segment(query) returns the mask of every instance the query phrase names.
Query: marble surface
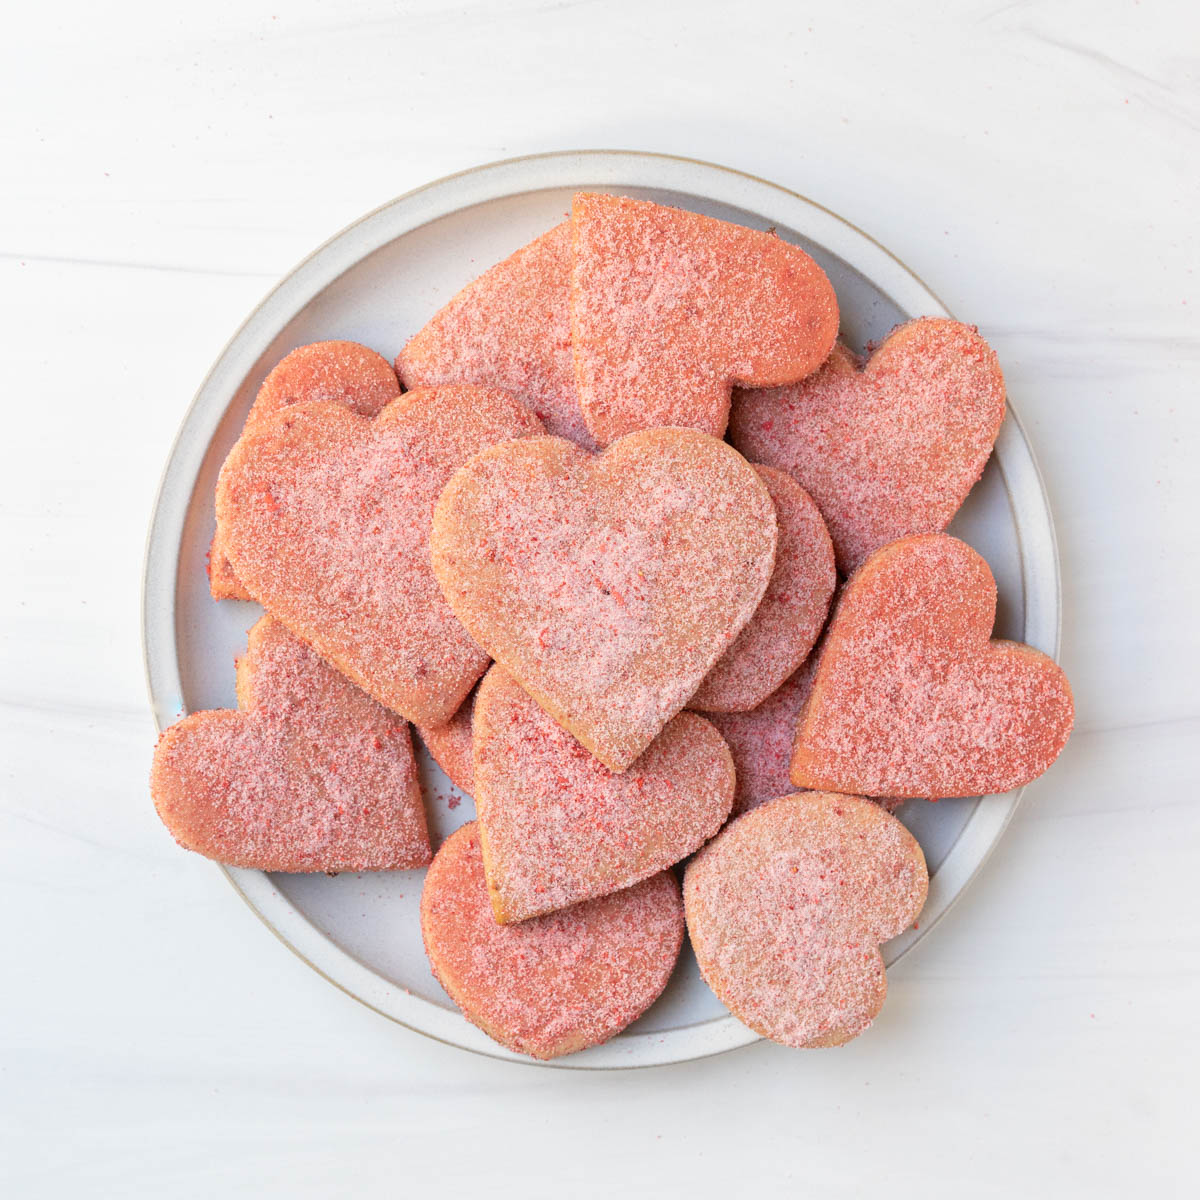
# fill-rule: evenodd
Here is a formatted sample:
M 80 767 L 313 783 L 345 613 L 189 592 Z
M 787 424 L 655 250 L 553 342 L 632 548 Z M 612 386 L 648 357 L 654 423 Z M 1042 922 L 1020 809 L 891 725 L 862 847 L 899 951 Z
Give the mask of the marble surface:
M 499 1197 L 773 1194 L 939 1196 L 1190 1194 L 1200 957 L 1194 876 L 1200 842 L 1200 663 L 1197 441 L 1200 14 L 1193 3 L 543 3 L 241 3 L 187 7 L 138 3 L 31 5 L 7 15 L 0 65 L 0 301 L 9 426 L 0 444 L 0 534 L 3 550 L 0 692 L 0 1194 L 16 1196 L 415 1195 L 434 1190 Z M 1065 589 L 1064 663 L 1076 687 L 1080 722 L 1070 748 L 1029 795 L 985 872 L 934 935 L 892 973 L 889 1003 L 872 1031 L 840 1052 L 792 1053 L 767 1043 L 689 1065 L 590 1077 L 483 1060 L 414 1036 L 346 999 L 275 942 L 210 865 L 178 851 L 152 814 L 145 783 L 152 739 L 139 650 L 139 563 L 159 471 L 190 395 L 231 331 L 279 276 L 333 231 L 388 197 L 473 163 L 540 150 L 606 145 L 693 155 L 755 172 L 814 197 L 885 242 L 994 343 L 1042 466 L 1057 519 Z

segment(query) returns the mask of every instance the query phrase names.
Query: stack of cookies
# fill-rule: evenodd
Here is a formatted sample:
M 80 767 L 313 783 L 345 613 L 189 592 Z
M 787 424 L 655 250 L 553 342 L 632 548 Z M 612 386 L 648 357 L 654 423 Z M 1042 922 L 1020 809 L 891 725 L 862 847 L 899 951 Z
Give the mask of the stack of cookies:
M 150 782 L 157 811 L 181 845 L 226 863 L 272 871 L 373 871 L 427 867 L 420 911 L 432 971 L 467 1017 L 503 1045 L 545 1059 L 603 1042 L 637 1018 L 664 989 L 687 934 L 704 978 L 733 1014 L 762 1035 L 792 1046 L 835 1046 L 865 1030 L 887 990 L 879 946 L 918 918 L 929 882 L 921 848 L 890 810 L 901 800 L 991 793 L 1019 787 L 1044 772 L 1065 745 L 1074 718 L 1070 688 L 1055 662 L 1023 644 L 991 640 L 997 589 L 985 560 L 944 530 L 984 468 L 1005 412 L 1004 382 L 995 355 L 973 328 L 946 319 L 918 318 L 892 332 L 864 363 L 838 341 L 838 298 L 816 262 L 775 235 L 634 199 L 581 193 L 567 220 L 473 281 L 409 340 L 394 364 L 356 343 L 324 342 L 295 349 L 268 375 L 218 481 L 210 576 L 214 598 L 251 598 L 265 609 L 237 666 L 238 710 L 192 713 L 161 735 Z M 433 854 L 413 757 L 410 724 L 478 812 Z

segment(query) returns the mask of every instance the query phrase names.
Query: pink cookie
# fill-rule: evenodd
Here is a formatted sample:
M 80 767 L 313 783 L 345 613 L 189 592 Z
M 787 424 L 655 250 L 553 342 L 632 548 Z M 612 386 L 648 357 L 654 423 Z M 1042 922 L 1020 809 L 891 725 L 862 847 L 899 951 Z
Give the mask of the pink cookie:
M 776 519 L 769 492 L 753 468 L 725 443 L 690 429 L 657 429 L 629 435 L 594 457 L 565 439 L 545 437 L 509 442 L 478 455 L 454 475 L 436 504 L 431 544 L 433 570 L 452 609 L 478 644 L 610 770 L 625 770 L 683 706 L 753 614 L 769 582 L 774 563 Z
M 797 384 L 765 391 L 737 391 L 730 421 L 730 440 L 746 457 L 790 471 L 812 496 L 828 523 L 841 569 L 848 574 L 874 550 L 900 537 L 944 530 L 983 471 L 1003 419 L 1005 404 L 1004 381 L 996 356 L 973 327 L 938 318 L 921 318 L 901 326 L 889 335 L 861 369 L 854 354 L 839 344 L 820 371 Z
M 424 866 L 430 859 L 430 848 L 407 724 L 347 681 L 271 617 L 262 617 L 250 631 L 247 651 L 237 665 L 239 711 L 197 711 L 166 730 L 156 747 L 150 786 L 158 813 L 182 847 L 238 867 L 290 872 L 390 870 Z
M 491 901 L 498 922 L 519 921 L 625 888 L 683 859 L 716 833 L 730 813 L 734 790 L 734 768 L 728 749 L 712 725 L 694 713 L 677 714 L 626 772 L 617 774 L 604 767 L 542 709 L 499 667 L 493 667 L 479 685 L 474 720 L 474 774 L 479 833 Z
M 665 871 L 625 890 L 518 924 L 497 925 L 490 905 L 475 823 L 456 830 L 442 846 L 429 869 L 421 898 L 421 928 L 433 973 L 467 1018 L 504 1047 L 541 1059 L 551 1059 L 606 1041 L 641 1015 L 662 992 L 676 963 L 685 927 L 678 883 Z
M 489 661 L 445 604 L 430 567 L 429 533 L 433 504 L 455 470 L 479 451 L 512 438 L 541 433 L 540 422 L 508 393 L 462 385 L 414 391 L 401 396 L 371 421 L 337 404 L 305 404 L 282 411 L 241 437 L 222 469 L 217 492 L 218 518 L 226 530 L 226 552 L 250 594 L 340 671 L 383 704 L 418 724 L 438 724 L 450 719 Z
M 636 430 L 662 426 L 694 427 L 720 438 L 726 429 L 732 385 L 773 386 L 804 378 L 822 363 L 832 348 L 838 329 L 838 303 L 831 284 L 819 266 L 800 249 L 770 234 L 686 211 L 622 197 L 580 193 L 572 206 L 573 265 L 571 283 L 571 331 L 580 402 L 588 429 L 601 446 Z
M 816 792 L 779 798 L 735 820 L 690 863 L 685 873 L 684 892 L 688 930 L 702 976 L 733 1015 L 761 1035 L 797 1048 L 840 1045 L 864 1032 L 882 1007 L 888 985 L 878 944 L 903 932 L 919 914 L 927 895 L 928 877 L 922 849 L 899 821 L 863 798 Z
M 243 433 L 249 431 L 284 408 L 304 402 L 338 402 L 365 416 L 372 417 L 400 394 L 400 387 L 394 371 L 383 357 L 364 346 L 349 341 L 327 341 L 302 346 L 292 351 L 279 362 L 262 384 L 245 422 Z M 209 561 L 210 588 L 215 599 L 251 599 L 238 580 L 225 554 L 223 529 L 218 522 L 211 549 Z
M 1065 675 L 1053 660 L 1027 645 L 990 639 L 996 608 L 996 585 L 986 561 L 965 543 L 943 534 L 901 539 L 872 554 L 844 587 L 825 639 L 810 694 L 800 715 L 791 765 L 791 780 L 799 786 L 905 798 L 937 798 L 1002 792 L 1024 785 L 1045 771 L 1065 746 L 1073 724 L 1073 701 Z
M 690 709 L 708 712 L 746 712 L 763 703 L 806 659 L 824 624 L 836 582 L 834 551 L 824 522 L 813 500 L 787 473 L 768 467 L 756 467 L 774 502 L 778 525 L 776 559 L 771 581 L 756 612 L 689 701 Z
M 459 382 L 499 387 L 513 392 L 537 414 L 549 432 L 594 449 L 594 444 L 584 425 L 577 394 L 570 339 L 570 292 L 571 244 L 569 223 L 564 222 L 496 265 L 465 287 L 409 341 L 396 360 L 396 371 L 407 388 Z

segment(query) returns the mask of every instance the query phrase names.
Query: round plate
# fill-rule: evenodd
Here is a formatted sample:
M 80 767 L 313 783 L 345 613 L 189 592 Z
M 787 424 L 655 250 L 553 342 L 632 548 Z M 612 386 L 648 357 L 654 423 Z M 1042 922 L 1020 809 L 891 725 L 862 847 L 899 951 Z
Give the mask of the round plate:
M 691 160 L 628 152 L 579 152 L 536 156 L 483 166 L 423 187 L 372 212 L 326 243 L 283 280 L 247 319 L 218 359 L 189 408 L 167 464 L 149 534 L 144 583 L 144 646 L 151 702 L 160 729 L 192 710 L 236 706 L 232 662 L 259 611 L 254 605 L 210 600 L 204 566 L 214 526 L 213 495 L 218 471 L 268 370 L 290 349 L 311 341 L 340 338 L 361 341 L 390 358 L 465 282 L 565 217 L 574 190 L 614 191 L 695 210 L 756 228 L 771 227 L 815 256 L 833 282 L 841 303 L 842 337 L 858 350 L 913 315 L 948 315 L 936 296 L 903 264 L 871 238 L 813 201 L 746 174 Z M 496 1044 L 462 1017 L 431 975 L 421 944 L 417 912 L 423 873 L 283 875 L 221 868 L 262 920 L 312 967 L 356 999 L 412 1029 L 472 1051 L 527 1062 Z M 992 461 L 951 528 L 987 557 L 1000 588 L 997 632 L 1057 655 L 1060 606 L 1057 554 L 1046 497 L 1027 441 L 1010 407 Z M 664 996 L 632 1027 L 609 1042 L 553 1064 L 581 1068 L 631 1067 L 686 1060 L 748 1044 L 757 1036 L 729 1016 L 702 981 L 687 950 Z M 985 860 L 1015 809 L 1020 793 L 903 806 L 899 814 L 922 843 L 933 877 L 920 925 L 885 946 L 885 961 L 893 963 L 929 932 Z M 472 805 L 420 750 L 426 804 L 435 841 L 472 816 Z

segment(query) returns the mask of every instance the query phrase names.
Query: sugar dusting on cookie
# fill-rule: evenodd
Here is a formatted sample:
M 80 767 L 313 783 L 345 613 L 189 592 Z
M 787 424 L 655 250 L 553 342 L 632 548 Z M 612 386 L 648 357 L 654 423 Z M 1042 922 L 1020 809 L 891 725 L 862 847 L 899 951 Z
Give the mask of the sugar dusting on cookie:
M 381 355 L 357 343 L 345 341 L 325 341 L 302 346 L 287 354 L 269 374 L 261 386 L 245 422 L 244 432 L 255 428 L 283 409 L 300 403 L 317 402 L 337 402 L 364 416 L 373 417 L 400 394 L 400 386 L 394 370 Z M 210 589 L 215 599 L 250 599 L 249 595 L 238 580 L 225 552 L 223 525 L 218 521 L 209 557 Z
M 833 288 L 817 264 L 799 248 L 768 234 L 698 214 L 628 198 L 584 193 L 576 196 L 571 210 L 574 247 L 571 288 L 572 334 L 580 399 L 589 429 L 602 445 L 636 429 L 658 426 L 694 427 L 721 437 L 728 417 L 730 385 L 735 381 L 766 385 L 802 378 L 824 361 L 837 334 L 838 308 Z
M 897 328 L 861 369 L 852 352 L 839 344 L 821 370 L 801 382 L 776 389 L 734 392 L 729 439 L 748 458 L 789 471 L 813 497 L 829 525 L 841 569 L 848 574 L 878 547 L 901 537 L 943 530 L 982 473 L 1006 410 L 1004 379 L 995 354 L 974 327 L 943 319 L 923 318 Z
M 780 798 L 735 821 L 688 866 L 684 887 L 689 933 L 703 975 L 735 1016 L 763 1035 L 792 1046 L 839 1045 L 867 1029 L 882 1004 L 887 984 L 877 945 L 910 926 L 923 904 L 929 881 L 919 846 L 899 822 L 862 798 L 816 793 Z
M 799 727 L 791 771 L 795 784 L 913 798 L 987 794 L 1019 787 L 1043 772 L 1063 749 L 1073 723 L 1073 702 L 1066 678 L 1054 661 L 1025 645 L 988 641 L 995 612 L 995 584 L 985 561 L 965 543 L 941 534 L 897 541 L 875 554 L 846 585 L 828 633 L 820 667 Z
M 475 730 L 475 795 L 489 883 L 499 920 L 519 920 L 623 888 L 680 860 L 717 832 L 730 812 L 734 786 L 733 764 L 723 740 L 708 722 L 689 712 L 674 717 L 643 754 L 624 773 L 611 772 L 554 721 L 500 667 L 493 667 L 480 685 Z
M 156 749 L 151 788 L 160 815 L 182 845 L 228 864 L 280 871 L 377 870 L 415 867 L 429 862 L 430 849 L 407 724 L 338 674 L 280 624 L 266 616 L 251 631 L 248 653 L 239 664 L 239 698 L 247 712 L 198 712 L 167 730 Z
M 521 398 L 543 422 L 549 432 L 593 449 L 595 444 L 587 432 L 579 406 L 571 347 L 569 289 L 571 257 L 570 226 L 563 222 L 468 284 L 408 342 L 396 359 L 396 369 L 406 387 L 467 383 L 505 388 Z
M 683 914 L 678 885 L 669 873 L 661 873 L 623 891 L 518 924 L 498 925 L 491 910 L 475 823 L 469 823 L 448 838 L 429 869 L 421 899 L 422 934 L 434 974 L 466 1016 L 496 1040 L 517 1051 L 546 1059 L 604 1042 L 636 1019 L 659 996 L 673 969 L 683 938 Z
M 750 618 L 770 579 L 776 534 L 770 494 L 747 464 L 722 443 L 689 430 L 654 430 L 628 437 L 597 458 L 560 439 L 536 439 L 483 454 L 456 475 L 437 504 L 432 563 L 451 606 L 474 636 L 533 696 L 607 764 L 623 770 L 693 694 L 700 680 Z
M 376 699 L 417 722 L 438 723 L 450 717 L 488 662 L 451 613 L 429 568 L 429 526 L 434 503 L 455 468 L 479 450 L 509 438 L 541 432 L 537 419 L 505 392 L 449 387 L 407 393 L 371 422 L 335 405 L 303 405 L 281 413 L 239 443 L 222 470 L 217 507 L 226 525 L 228 552 L 240 577 L 254 597 Z

